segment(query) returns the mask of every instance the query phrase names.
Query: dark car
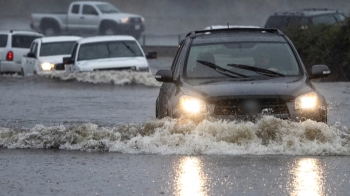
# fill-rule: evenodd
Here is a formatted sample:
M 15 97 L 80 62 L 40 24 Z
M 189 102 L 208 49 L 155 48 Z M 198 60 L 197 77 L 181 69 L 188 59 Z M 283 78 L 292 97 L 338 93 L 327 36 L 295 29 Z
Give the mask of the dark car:
M 314 25 L 324 24 L 333 25 L 342 24 L 346 20 L 346 16 L 342 13 L 337 10 L 328 9 L 311 9 L 295 10 L 284 12 L 278 12 L 270 16 L 265 24 L 265 28 L 276 28 L 282 30 L 286 29 L 287 27 L 298 26 L 305 28 L 309 26 Z
M 189 33 L 181 43 L 170 70 L 158 70 L 155 77 L 158 81 L 163 82 L 156 103 L 156 118 L 162 118 L 168 116 L 175 118 L 182 116 L 193 118 L 211 116 L 222 119 L 242 120 L 255 119 L 263 115 L 271 115 L 278 118 L 299 121 L 307 119 L 323 122 L 327 122 L 327 110 L 325 98 L 315 89 L 309 80 L 327 76 L 331 73 L 326 65 L 313 65 L 312 70 L 312 75 L 308 75 L 301 59 L 291 41 L 280 30 L 274 29 L 252 28 L 235 28 L 231 29 L 223 29 L 196 31 Z

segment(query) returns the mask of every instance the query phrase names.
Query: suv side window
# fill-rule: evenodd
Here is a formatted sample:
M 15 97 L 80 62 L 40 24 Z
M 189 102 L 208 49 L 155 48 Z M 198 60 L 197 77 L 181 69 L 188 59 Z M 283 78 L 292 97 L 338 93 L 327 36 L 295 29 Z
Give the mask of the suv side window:
M 338 22 L 342 22 L 346 20 L 346 17 L 342 14 L 339 13 L 335 14 L 335 16 Z
M 31 44 L 30 51 L 28 52 L 34 53 L 34 49 L 36 44 L 36 42 L 34 42 Z
M 34 43 L 34 47 L 33 52 L 35 55 L 36 57 L 38 53 L 38 43 Z
M 86 15 L 98 15 L 98 14 L 95 8 L 90 5 L 83 5 L 83 14 Z
M 178 64 L 179 57 L 181 53 L 184 43 L 184 41 L 182 41 L 178 46 L 178 50 L 176 54 L 172 64 L 171 66 L 171 70 L 174 72 L 177 62 Z
M 310 23 L 310 22 L 308 18 L 304 17 L 302 17 L 299 22 L 299 25 L 303 26 L 311 24 Z
M 281 29 L 285 28 L 288 24 L 288 22 L 287 17 L 283 16 L 271 16 L 268 20 L 265 26 L 265 28 L 274 28 Z
M 7 34 L 3 34 L 1 35 L 0 36 L 0 47 L 6 47 L 7 45 L 8 35 Z
M 75 61 L 77 50 L 79 44 L 77 43 L 74 47 L 72 51 L 72 53 L 71 58 Z
M 42 36 L 26 35 L 12 35 L 12 47 L 15 48 L 30 48 L 31 45 L 34 39 L 35 40 L 36 38 L 40 38 Z
M 288 27 L 293 26 L 295 26 L 299 25 L 300 21 L 301 18 L 299 17 L 290 17 L 288 23 Z
M 79 13 L 80 5 L 79 4 L 75 4 L 72 6 L 71 13 L 74 14 L 78 14 Z
M 35 54 L 33 55 L 37 56 L 37 44 L 38 46 L 37 42 L 33 42 L 31 45 L 29 52 Z
M 333 24 L 337 23 L 337 22 L 334 16 L 332 15 L 319 15 L 321 16 L 316 16 L 311 19 L 313 24 L 315 25 L 324 24 Z

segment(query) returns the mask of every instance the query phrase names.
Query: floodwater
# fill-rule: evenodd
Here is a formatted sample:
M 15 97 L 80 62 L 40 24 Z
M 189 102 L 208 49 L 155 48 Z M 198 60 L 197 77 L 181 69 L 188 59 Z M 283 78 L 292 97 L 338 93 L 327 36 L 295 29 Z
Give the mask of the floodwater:
M 210 119 L 197 123 L 181 119 L 155 119 L 155 100 L 158 94 L 159 83 L 155 81 L 151 73 L 112 72 L 103 73 L 63 74 L 58 73 L 50 75 L 32 77 L 0 76 L 0 187 L 1 195 L 204 195 L 347 195 L 349 191 L 350 159 L 350 124 L 349 120 L 350 98 L 350 83 L 343 82 L 331 83 L 314 82 L 315 86 L 327 99 L 329 106 L 328 125 L 311 121 L 299 123 L 285 121 L 271 117 L 265 117 L 255 123 L 249 122 L 232 122 Z M 172 58 L 161 58 L 150 62 L 153 74 L 157 69 L 170 66 Z

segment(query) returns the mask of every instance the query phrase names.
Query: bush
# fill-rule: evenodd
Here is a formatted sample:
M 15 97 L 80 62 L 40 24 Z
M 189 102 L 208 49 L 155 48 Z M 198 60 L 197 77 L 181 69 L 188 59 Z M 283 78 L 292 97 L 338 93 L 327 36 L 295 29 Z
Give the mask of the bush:
M 308 70 L 309 74 L 312 66 L 318 64 L 324 64 L 328 66 L 331 71 L 331 75 L 323 80 L 330 81 L 350 81 L 350 25 L 337 26 L 333 25 L 318 25 L 316 26 L 311 26 L 307 29 L 303 29 L 300 27 L 295 27 L 286 29 L 284 33 L 291 39 L 299 53 L 307 70 Z

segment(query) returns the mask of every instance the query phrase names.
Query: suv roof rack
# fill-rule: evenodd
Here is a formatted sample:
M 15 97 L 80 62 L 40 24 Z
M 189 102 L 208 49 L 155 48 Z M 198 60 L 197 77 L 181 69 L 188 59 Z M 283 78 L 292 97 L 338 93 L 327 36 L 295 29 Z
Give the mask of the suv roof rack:
M 193 37 L 197 35 L 208 33 L 216 33 L 233 32 L 256 32 L 267 33 L 271 33 L 279 35 L 284 35 L 283 32 L 277 29 L 265 28 L 224 28 L 222 29 L 210 29 L 206 30 L 192 31 L 187 34 L 186 37 Z
M 306 8 L 301 10 L 305 11 L 338 11 L 338 10 L 326 8 Z
M 275 12 L 274 15 L 293 15 L 304 16 L 305 14 L 305 12 L 322 11 L 329 12 L 329 11 L 338 13 L 339 11 L 335 9 L 323 8 L 306 8 L 304 9 L 296 10 L 292 10 L 281 12 Z

